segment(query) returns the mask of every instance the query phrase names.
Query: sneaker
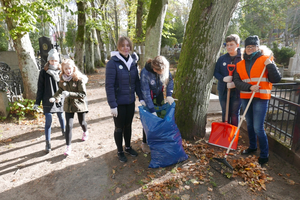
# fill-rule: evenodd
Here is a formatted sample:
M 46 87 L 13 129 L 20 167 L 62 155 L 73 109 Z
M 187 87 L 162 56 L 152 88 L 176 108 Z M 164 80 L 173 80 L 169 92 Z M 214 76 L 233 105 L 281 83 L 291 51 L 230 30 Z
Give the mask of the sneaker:
M 120 162 L 127 162 L 127 159 L 125 155 L 124 156 L 124 152 L 118 152 L 118 155 Z
M 150 153 L 150 149 L 147 143 L 142 143 L 141 146 L 142 150 L 145 154 L 149 154 Z
M 257 147 L 256 149 L 252 149 L 248 148 L 249 149 L 243 150 L 241 154 L 248 155 L 246 154 L 250 154 L 256 151 L 257 151 Z
M 64 153 L 65 156 L 67 156 L 71 154 L 72 149 L 70 145 L 67 145 L 66 150 Z
M 262 166 L 266 163 L 268 162 L 268 158 L 260 158 L 259 156 L 258 161 L 261 166 Z
M 83 133 L 82 140 L 84 141 L 88 140 L 88 131 L 84 132 Z
M 130 155 L 135 157 L 138 156 L 138 153 L 130 147 L 126 147 L 125 150 L 126 153 L 130 154 Z
M 46 145 L 45 149 L 48 154 L 51 150 L 51 146 L 50 141 L 46 140 Z

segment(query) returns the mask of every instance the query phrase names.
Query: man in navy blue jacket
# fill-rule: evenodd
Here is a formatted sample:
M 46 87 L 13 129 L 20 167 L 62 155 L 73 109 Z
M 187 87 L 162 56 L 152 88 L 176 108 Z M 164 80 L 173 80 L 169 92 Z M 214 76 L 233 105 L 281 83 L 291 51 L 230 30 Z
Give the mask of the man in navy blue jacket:
M 234 82 L 232 82 L 232 76 L 229 77 L 228 64 L 232 64 L 236 66 L 236 65 L 241 59 L 241 53 L 239 48 L 240 40 L 239 36 L 235 34 L 232 34 L 226 37 L 226 47 L 227 53 L 221 56 L 218 60 L 215 67 L 214 75 L 218 80 L 218 87 L 217 87 L 219 95 L 219 99 L 222 110 L 222 121 L 225 122 L 226 105 L 227 97 L 227 90 L 230 89 L 229 111 L 228 114 L 228 123 L 238 127 L 239 119 L 239 115 L 241 104 L 240 96 L 239 92 L 235 87 Z

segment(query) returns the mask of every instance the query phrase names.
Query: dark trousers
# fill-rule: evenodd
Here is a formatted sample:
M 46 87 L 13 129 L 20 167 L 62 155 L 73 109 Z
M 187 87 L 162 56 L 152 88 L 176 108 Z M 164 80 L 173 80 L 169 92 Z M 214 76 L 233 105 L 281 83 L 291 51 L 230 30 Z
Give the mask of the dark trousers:
M 130 147 L 131 138 L 132 132 L 132 122 L 134 114 L 135 108 L 135 103 L 133 102 L 132 104 L 124 105 L 118 105 L 117 109 L 118 111 L 118 116 L 116 117 L 114 117 L 115 128 L 114 135 L 115 142 L 119 153 L 123 151 L 123 149 L 122 145 L 123 139 L 124 136 L 125 143 L 125 147 Z
M 72 136 L 73 123 L 74 119 L 74 114 L 76 113 L 67 113 L 66 111 L 65 115 L 66 121 L 66 132 L 65 136 L 66 140 L 66 144 L 69 145 L 71 144 Z M 87 130 L 87 124 L 85 120 L 85 114 L 87 113 L 77 113 L 79 123 L 82 128 L 82 129 L 85 133 Z

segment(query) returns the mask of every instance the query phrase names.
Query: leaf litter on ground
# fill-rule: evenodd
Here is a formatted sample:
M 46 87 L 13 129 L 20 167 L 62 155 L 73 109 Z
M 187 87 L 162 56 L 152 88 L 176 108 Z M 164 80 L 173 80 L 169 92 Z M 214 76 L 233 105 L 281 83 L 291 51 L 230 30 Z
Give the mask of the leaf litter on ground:
M 219 164 L 219 169 L 215 169 L 212 165 L 212 161 L 214 157 L 223 158 L 225 154 L 224 149 L 213 147 L 205 142 L 205 140 L 201 139 L 194 143 L 183 140 L 182 144 L 186 153 L 191 157 L 192 156 L 198 158 L 194 161 L 187 161 L 177 165 L 172 169 L 168 175 L 168 179 L 161 181 L 156 181 L 155 176 L 150 176 L 152 180 L 145 185 L 142 189 L 144 195 L 149 199 L 161 199 L 176 198 L 182 192 L 191 186 L 198 187 L 203 184 L 208 185 L 209 191 L 217 185 L 212 184 L 210 180 L 214 174 L 209 170 L 212 168 L 224 175 L 227 179 L 232 179 L 237 177 L 241 177 L 243 181 L 239 181 L 239 185 L 244 186 L 248 186 L 250 190 L 254 192 L 259 191 L 266 190 L 266 184 L 274 179 L 266 173 L 266 168 L 261 167 L 257 160 L 257 156 L 249 156 L 245 158 L 240 158 L 236 159 L 228 158 L 228 161 L 234 170 L 230 170 L 225 166 Z M 244 146 L 238 146 L 237 154 L 231 153 L 230 156 L 234 156 L 240 153 L 240 149 Z

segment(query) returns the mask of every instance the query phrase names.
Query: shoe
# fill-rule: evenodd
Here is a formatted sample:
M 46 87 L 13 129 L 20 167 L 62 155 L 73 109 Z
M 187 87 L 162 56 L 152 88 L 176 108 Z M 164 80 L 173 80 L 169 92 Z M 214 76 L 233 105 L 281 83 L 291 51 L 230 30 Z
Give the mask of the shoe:
M 150 149 L 147 143 L 142 143 L 141 146 L 142 150 L 145 154 L 149 154 L 150 153 Z
M 88 131 L 84 132 L 83 133 L 82 140 L 84 141 L 88 140 Z
M 125 155 L 124 156 L 124 152 L 118 152 L 118 155 L 120 162 L 127 162 L 127 159 Z
M 254 152 L 257 151 L 257 147 L 256 149 L 252 149 L 248 148 L 249 149 L 243 150 L 241 154 L 249 154 Z
M 67 156 L 71 154 L 72 149 L 70 145 L 67 145 L 66 150 L 64 153 L 65 156 Z
M 258 161 L 261 166 L 262 166 L 266 163 L 268 162 L 268 157 L 266 158 L 260 158 L 259 156 Z
M 125 150 L 126 153 L 130 154 L 130 155 L 135 157 L 138 156 L 138 153 L 130 147 L 126 147 Z
M 51 150 L 51 146 L 50 141 L 46 140 L 46 145 L 45 149 L 48 154 Z

